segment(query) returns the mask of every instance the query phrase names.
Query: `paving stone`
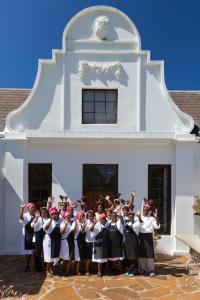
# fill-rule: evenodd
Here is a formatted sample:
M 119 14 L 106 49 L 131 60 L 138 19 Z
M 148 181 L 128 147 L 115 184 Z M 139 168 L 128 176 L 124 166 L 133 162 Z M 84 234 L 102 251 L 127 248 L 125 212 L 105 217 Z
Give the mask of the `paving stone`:
M 137 276 L 132 278 L 128 278 L 123 276 L 104 276 L 101 279 L 94 275 L 90 276 L 72 276 L 66 277 L 59 275 L 49 278 L 42 277 L 37 275 L 33 272 L 23 273 L 24 261 L 24 257 L 18 256 L 2 256 L 0 259 L 0 288 L 3 284 L 8 288 L 10 284 L 14 286 L 14 290 L 27 295 L 22 299 L 27 300 L 38 300 L 42 299 L 63 300 L 67 299 L 72 300 L 80 299 L 83 300 L 126 300 L 137 299 L 154 300 L 158 299 L 167 300 L 200 300 L 200 279 L 194 276 L 190 277 L 185 272 L 185 267 L 188 257 L 180 257 L 172 258 L 163 256 L 161 260 L 156 262 L 156 271 L 158 275 L 153 278 L 142 276 Z

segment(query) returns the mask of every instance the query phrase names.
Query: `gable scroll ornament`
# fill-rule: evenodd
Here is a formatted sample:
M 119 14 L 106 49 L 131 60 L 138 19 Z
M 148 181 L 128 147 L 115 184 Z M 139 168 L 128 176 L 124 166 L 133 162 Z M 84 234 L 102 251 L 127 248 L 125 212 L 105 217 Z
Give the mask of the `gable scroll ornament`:
M 112 63 L 108 64 L 100 65 L 94 63 L 90 63 L 86 61 L 81 61 L 79 62 L 78 75 L 81 80 L 90 72 L 94 72 L 97 74 L 106 74 L 113 73 L 115 77 L 116 80 L 120 80 L 121 76 L 121 64 L 117 62 L 118 63 Z

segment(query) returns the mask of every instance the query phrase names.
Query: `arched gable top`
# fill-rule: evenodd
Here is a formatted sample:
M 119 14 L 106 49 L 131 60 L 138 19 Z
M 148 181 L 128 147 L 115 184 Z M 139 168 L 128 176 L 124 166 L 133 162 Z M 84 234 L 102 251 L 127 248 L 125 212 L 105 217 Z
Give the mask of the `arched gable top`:
M 83 10 L 75 15 L 69 22 L 66 26 L 63 33 L 63 50 L 68 50 L 68 44 L 75 42 L 84 42 L 86 43 L 94 42 L 108 43 L 106 44 L 119 42 L 120 43 L 128 42 L 134 44 L 134 50 L 140 51 L 141 47 L 141 43 L 139 34 L 136 27 L 126 14 L 119 10 L 115 8 L 107 6 L 93 6 Z

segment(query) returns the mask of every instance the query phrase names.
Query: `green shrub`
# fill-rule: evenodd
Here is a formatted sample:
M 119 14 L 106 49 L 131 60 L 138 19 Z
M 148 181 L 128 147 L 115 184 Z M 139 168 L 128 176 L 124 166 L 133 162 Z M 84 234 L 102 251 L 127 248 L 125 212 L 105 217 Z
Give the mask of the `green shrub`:
M 200 215 L 200 195 L 198 194 L 194 196 L 194 205 L 192 207 L 194 211 L 194 214 L 199 215 Z

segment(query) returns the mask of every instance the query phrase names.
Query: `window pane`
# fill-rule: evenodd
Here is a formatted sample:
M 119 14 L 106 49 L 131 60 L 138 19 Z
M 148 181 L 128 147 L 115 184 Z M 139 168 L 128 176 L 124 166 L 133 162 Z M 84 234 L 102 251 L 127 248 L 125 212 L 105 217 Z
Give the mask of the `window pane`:
M 95 105 L 95 112 L 100 112 L 105 113 L 105 102 L 96 102 Z
M 112 113 L 116 112 L 116 103 L 114 102 L 106 102 L 106 112 L 111 112 Z
M 83 110 L 84 114 L 86 112 L 94 112 L 94 102 L 84 102 L 83 105 Z
M 92 91 L 83 91 L 83 101 L 94 101 L 94 92 Z
M 98 101 L 105 101 L 105 91 L 96 91 L 95 94 L 95 102 Z
M 31 198 L 34 198 L 32 199 L 36 198 L 40 198 L 40 189 L 32 189 Z
M 103 113 L 97 113 L 93 114 L 95 115 L 95 123 L 105 123 L 105 114 Z
M 170 232 L 170 219 L 171 213 L 170 215 L 171 205 L 171 183 L 170 178 L 171 178 L 170 174 L 171 170 L 170 165 L 150 165 L 149 168 L 149 198 L 152 198 L 154 201 L 155 207 L 159 209 L 161 227 L 160 232 L 164 234 L 169 234 Z
M 92 113 L 84 113 L 83 116 L 83 123 L 89 124 L 90 123 L 94 123 L 94 114 Z
M 117 122 L 117 115 L 116 114 L 106 113 L 106 123 L 112 123 L 110 124 L 115 123 Z
M 116 101 L 117 97 L 117 95 L 116 91 L 106 91 L 106 101 Z

